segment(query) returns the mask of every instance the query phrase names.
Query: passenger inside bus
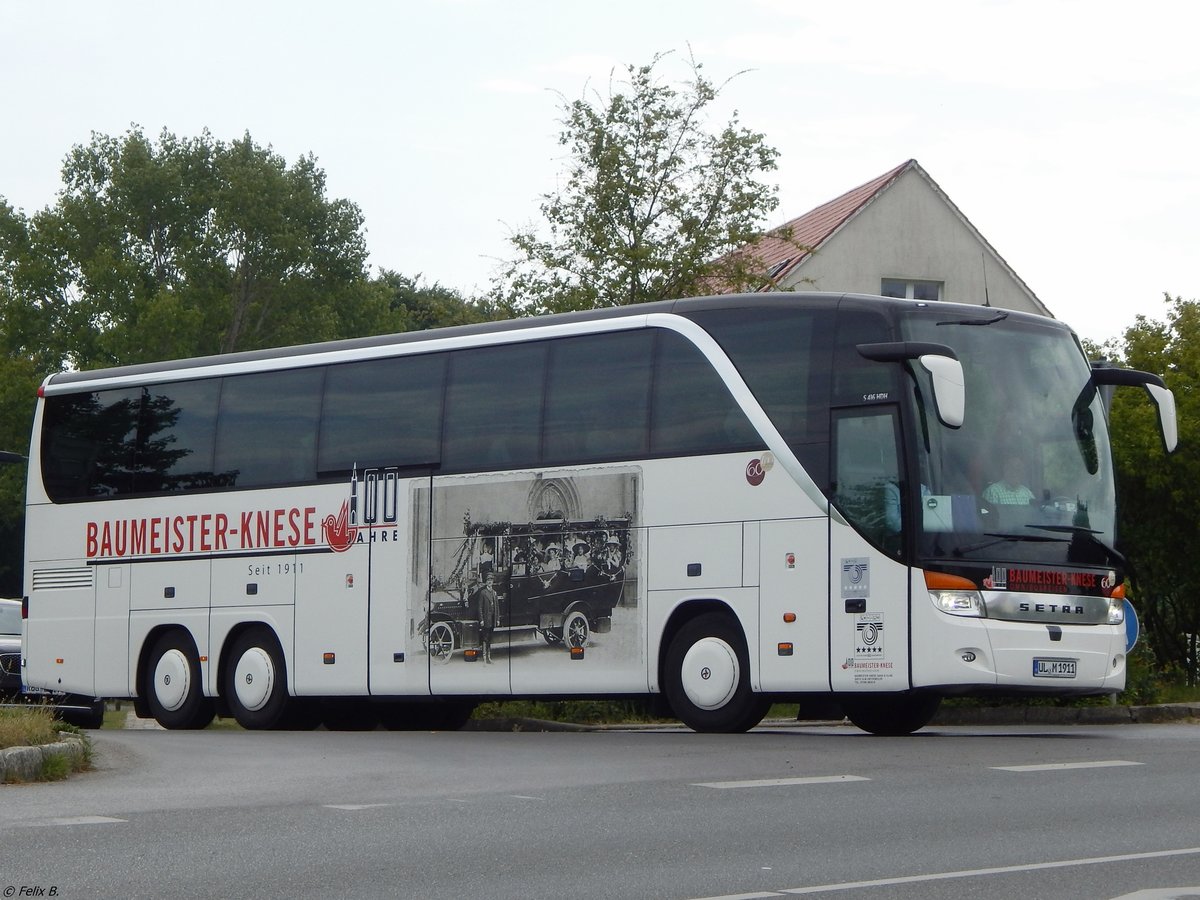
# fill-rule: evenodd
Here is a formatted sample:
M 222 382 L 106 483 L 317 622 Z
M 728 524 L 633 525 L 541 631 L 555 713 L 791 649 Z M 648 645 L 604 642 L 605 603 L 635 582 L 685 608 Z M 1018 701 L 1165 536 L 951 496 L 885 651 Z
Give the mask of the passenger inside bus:
M 1028 506 L 1035 498 L 1034 493 L 1023 482 L 1024 463 L 1019 454 L 1011 451 L 1005 455 L 1001 479 L 990 484 L 983 492 L 983 497 L 989 504 L 1011 506 Z

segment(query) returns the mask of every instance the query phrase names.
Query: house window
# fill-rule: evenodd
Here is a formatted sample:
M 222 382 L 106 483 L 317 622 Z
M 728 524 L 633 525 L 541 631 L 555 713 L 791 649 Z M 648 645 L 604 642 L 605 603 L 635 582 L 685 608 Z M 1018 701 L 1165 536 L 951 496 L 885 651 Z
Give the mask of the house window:
M 943 283 L 932 281 L 917 281 L 882 278 L 880 294 L 884 296 L 927 301 L 938 301 L 942 299 Z

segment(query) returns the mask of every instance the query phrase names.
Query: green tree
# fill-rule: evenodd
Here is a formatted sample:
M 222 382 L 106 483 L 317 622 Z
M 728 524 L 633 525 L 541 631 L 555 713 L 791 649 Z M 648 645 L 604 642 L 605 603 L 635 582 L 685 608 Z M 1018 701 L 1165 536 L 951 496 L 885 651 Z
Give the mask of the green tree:
M 423 285 L 421 276 L 407 276 L 391 270 L 382 269 L 376 282 L 386 299 L 389 312 L 395 316 L 397 331 L 411 331 L 488 321 L 503 317 L 503 312 L 486 300 L 464 298 L 459 292 L 439 284 Z
M 649 65 L 627 67 L 627 82 L 610 81 L 607 98 L 591 91 L 575 101 L 562 100 L 563 121 L 558 143 L 567 148 L 569 166 L 562 189 L 542 197 L 540 207 L 546 229 L 528 228 L 509 237 L 518 253 L 501 276 L 497 292 L 501 303 L 518 313 L 532 314 L 622 305 L 689 295 L 756 283 L 753 258 L 735 251 L 760 237 L 756 225 L 777 206 L 777 187 L 759 181 L 760 174 L 775 170 L 777 153 L 761 135 L 740 125 L 736 114 L 717 132 L 706 131 L 706 115 L 723 88 L 704 77 L 701 64 L 691 60 L 689 78 L 678 88 L 664 82 L 658 73 L 665 54 L 658 54 Z
M 1166 295 L 1167 313 L 1164 322 L 1139 315 L 1120 341 L 1110 341 L 1104 351 L 1125 366 L 1162 375 L 1176 398 L 1180 448 L 1170 456 L 1163 454 L 1155 409 L 1144 392 L 1125 389 L 1114 392 L 1111 421 L 1120 500 L 1120 546 L 1134 564 L 1131 580 L 1132 595 L 1146 633 L 1160 662 L 1186 669 L 1191 685 L 1198 682 L 1194 635 L 1200 635 L 1200 556 L 1194 551 L 1200 512 L 1200 351 L 1200 303 Z
M 47 347 L 63 361 L 83 368 L 306 342 L 391 329 L 393 321 L 384 298 L 369 286 L 362 215 L 355 203 L 326 197 L 324 173 L 310 154 L 289 165 L 273 150 L 256 145 L 249 135 L 226 144 L 206 132 L 195 138 L 180 138 L 165 131 L 153 142 L 136 127 L 120 137 L 93 134 L 90 144 L 73 147 L 63 166 L 64 187 L 56 203 L 27 220 L 9 211 L 0 221 L 5 235 L 0 250 L 10 271 L 6 316 L 21 320 L 21 333 L 49 339 Z

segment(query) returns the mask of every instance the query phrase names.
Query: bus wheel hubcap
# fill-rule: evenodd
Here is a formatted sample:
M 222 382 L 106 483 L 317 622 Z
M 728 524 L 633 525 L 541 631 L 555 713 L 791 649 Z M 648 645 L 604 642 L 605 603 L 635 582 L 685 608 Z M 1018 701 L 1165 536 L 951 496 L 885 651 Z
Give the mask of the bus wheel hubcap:
M 234 682 L 238 702 L 248 711 L 256 711 L 265 706 L 272 693 L 274 678 L 274 668 L 269 654 L 261 648 L 254 647 L 247 650 L 238 661 L 235 672 Z
M 727 704 L 736 692 L 740 678 L 740 668 L 735 650 L 726 641 L 713 637 L 705 637 L 691 646 L 684 657 L 682 665 L 682 686 L 689 701 L 698 708 L 708 710 L 718 709 Z
M 155 696 L 164 709 L 172 712 L 178 710 L 184 703 L 188 694 L 190 679 L 190 669 L 187 659 L 181 651 L 173 649 L 161 655 L 155 669 Z

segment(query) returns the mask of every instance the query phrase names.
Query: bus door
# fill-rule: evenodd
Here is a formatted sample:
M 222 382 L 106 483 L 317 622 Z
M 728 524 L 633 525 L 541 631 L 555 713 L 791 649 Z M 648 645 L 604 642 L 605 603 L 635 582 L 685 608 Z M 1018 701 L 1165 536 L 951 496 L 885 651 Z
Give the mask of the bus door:
M 509 647 L 512 628 L 509 599 L 511 575 L 510 550 L 506 524 L 511 517 L 509 494 L 525 487 L 485 476 L 446 476 L 432 478 L 430 492 L 417 492 L 428 507 L 428 554 L 421 563 L 425 590 L 418 630 L 428 664 L 430 692 L 436 695 L 511 693 Z
M 893 404 L 835 410 L 831 422 L 833 498 L 835 507 L 849 524 L 842 524 L 836 515 L 830 517 L 830 681 L 833 691 L 905 690 L 909 687 L 909 640 L 908 569 L 901 561 L 906 520 L 900 451 L 898 410 Z
M 371 695 L 418 695 L 428 693 L 428 675 L 423 638 L 419 628 L 423 616 L 427 584 L 424 573 L 428 556 L 429 539 L 427 510 L 431 479 L 428 475 L 407 478 L 395 468 L 368 469 L 361 476 L 359 506 L 363 529 L 367 535 L 369 558 L 369 680 Z

